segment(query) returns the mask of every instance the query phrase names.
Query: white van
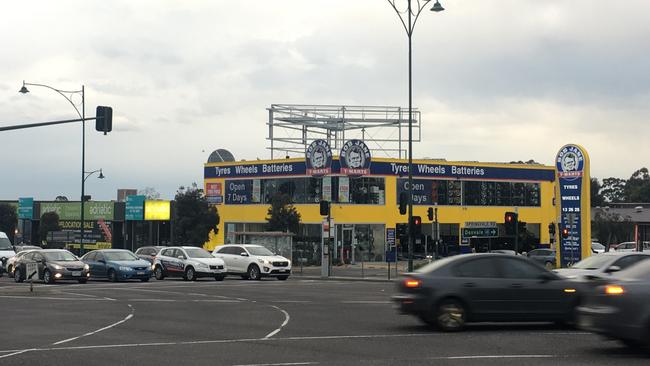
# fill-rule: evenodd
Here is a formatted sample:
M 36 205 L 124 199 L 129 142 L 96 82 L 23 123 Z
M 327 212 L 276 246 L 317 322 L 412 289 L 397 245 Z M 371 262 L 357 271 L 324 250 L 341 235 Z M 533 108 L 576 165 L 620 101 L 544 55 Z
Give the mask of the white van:
M 0 264 L 0 276 L 3 273 L 7 260 L 15 255 L 15 252 L 12 244 L 5 232 L 0 232 L 0 259 L 1 263 Z

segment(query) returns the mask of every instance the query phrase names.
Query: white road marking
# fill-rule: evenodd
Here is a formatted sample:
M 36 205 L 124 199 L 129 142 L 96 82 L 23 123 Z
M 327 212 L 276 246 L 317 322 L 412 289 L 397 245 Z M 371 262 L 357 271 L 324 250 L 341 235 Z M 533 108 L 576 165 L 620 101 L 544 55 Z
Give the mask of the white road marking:
M 241 301 L 235 299 L 229 300 L 231 299 L 201 299 L 187 300 L 165 299 L 157 299 L 153 298 L 149 299 L 145 298 L 146 299 L 139 299 L 135 298 L 133 299 L 129 299 L 126 301 L 133 302 L 184 302 L 182 303 L 189 302 L 199 302 L 222 303 L 240 303 Z
M 36 349 L 24 349 L 26 350 L 22 350 L 12 353 L 0 356 L 0 359 L 13 356 L 24 353 L 35 350 Z
M 287 325 L 290 319 L 290 317 L 288 313 L 284 310 L 276 306 L 270 306 L 280 311 L 285 315 L 285 319 L 281 326 L 264 337 L 266 339 L 268 339 L 275 335 L 281 331 L 283 327 Z
M 270 301 L 273 303 L 310 303 L 313 301 L 301 300 L 279 300 L 275 301 Z
M 91 332 L 86 333 L 82 335 L 53 343 L 53 345 L 58 345 L 62 344 L 79 339 L 80 338 L 92 335 L 103 331 L 112 328 L 129 320 L 134 316 L 134 309 L 131 304 L 127 304 L 131 310 L 131 313 L 123 319 L 119 321 L 105 327 L 96 330 Z
M 358 301 L 343 301 L 340 303 L 347 304 L 392 304 L 392 302 L 390 301 L 383 300 L 379 301 L 375 301 L 367 300 L 369 301 L 360 300 Z
M 524 358 L 554 358 L 559 357 L 556 355 L 476 355 L 472 356 L 459 356 L 441 357 L 437 357 L 433 359 L 457 360 L 480 359 L 501 359 Z
M 74 301 L 108 301 L 114 299 L 102 298 L 76 298 L 54 297 L 47 297 L 35 295 L 33 296 L 6 295 L 0 295 L 0 298 L 26 299 L 51 300 Z
M 232 365 L 235 366 L 284 366 L 305 365 L 312 365 L 319 364 L 319 362 L 294 362 L 292 363 L 275 363 L 255 364 L 244 364 Z

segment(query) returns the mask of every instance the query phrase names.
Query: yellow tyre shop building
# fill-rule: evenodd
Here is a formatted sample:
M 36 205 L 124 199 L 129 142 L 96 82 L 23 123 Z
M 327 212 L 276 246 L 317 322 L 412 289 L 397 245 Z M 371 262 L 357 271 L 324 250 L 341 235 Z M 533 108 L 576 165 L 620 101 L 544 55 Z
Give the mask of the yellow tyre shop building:
M 306 264 L 320 264 L 324 217 L 320 215 L 320 200 L 331 201 L 332 236 L 335 249 L 332 258 L 335 262 L 374 261 L 385 261 L 389 244 L 396 243 L 398 253 L 406 253 L 406 243 L 400 245 L 400 229 L 407 221 L 407 215 L 400 215 L 398 205 L 400 193 L 408 189 L 408 160 L 373 158 L 367 175 L 353 177 L 342 174 L 339 157 L 333 156 L 330 175 L 317 177 L 309 176 L 305 159 L 288 159 L 209 163 L 204 166 L 204 187 L 208 200 L 217 206 L 221 218 L 218 234 L 212 237 L 206 247 L 211 249 L 218 245 L 235 242 L 237 233 L 266 231 L 267 215 L 272 196 L 279 192 L 289 195 L 301 218 L 299 233 L 293 239 L 294 258 L 297 250 Z M 422 235 L 416 239 L 414 250 L 416 258 L 437 253 L 443 255 L 473 251 L 480 252 L 501 249 L 514 250 L 514 236 L 505 234 L 504 217 L 506 212 L 518 212 L 519 222 L 526 222 L 518 244 L 519 251 L 528 251 L 538 247 L 548 247 L 554 240 L 549 233 L 549 224 L 555 223 L 557 215 L 555 196 L 555 167 L 536 164 L 457 162 L 438 160 L 413 160 L 413 215 L 422 217 Z M 469 228 L 496 228 L 492 237 L 486 237 Z M 427 216 L 430 206 L 438 214 L 430 221 Z

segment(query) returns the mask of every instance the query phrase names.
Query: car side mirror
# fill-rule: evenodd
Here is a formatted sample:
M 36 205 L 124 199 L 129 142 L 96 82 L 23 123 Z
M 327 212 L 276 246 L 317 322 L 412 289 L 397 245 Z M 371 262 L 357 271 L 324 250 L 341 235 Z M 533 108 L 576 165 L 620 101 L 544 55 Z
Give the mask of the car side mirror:
M 246 252 L 242 252 L 240 255 L 244 257 L 248 257 L 249 256 Z
M 605 273 L 611 273 L 609 274 L 616 272 L 621 271 L 621 268 L 619 266 L 613 265 L 606 269 Z

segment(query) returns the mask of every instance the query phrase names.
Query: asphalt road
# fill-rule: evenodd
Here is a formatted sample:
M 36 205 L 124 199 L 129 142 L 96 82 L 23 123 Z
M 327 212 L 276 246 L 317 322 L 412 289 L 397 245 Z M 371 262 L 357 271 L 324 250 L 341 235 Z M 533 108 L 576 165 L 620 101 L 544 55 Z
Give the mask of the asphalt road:
M 415 318 L 397 314 L 389 300 L 394 284 L 381 282 L 329 281 L 300 279 L 251 281 L 230 278 L 222 282 L 206 279 L 193 282 L 178 280 L 120 283 L 93 281 L 82 285 L 74 283 L 49 285 L 35 284 L 33 293 L 29 293 L 29 284 L 17 284 L 5 276 L 0 281 L 0 365 L 207 365 L 591 365 L 648 365 L 650 357 L 636 353 L 613 341 L 607 341 L 598 336 L 548 324 L 476 324 L 463 333 L 439 333 L 421 325 Z

